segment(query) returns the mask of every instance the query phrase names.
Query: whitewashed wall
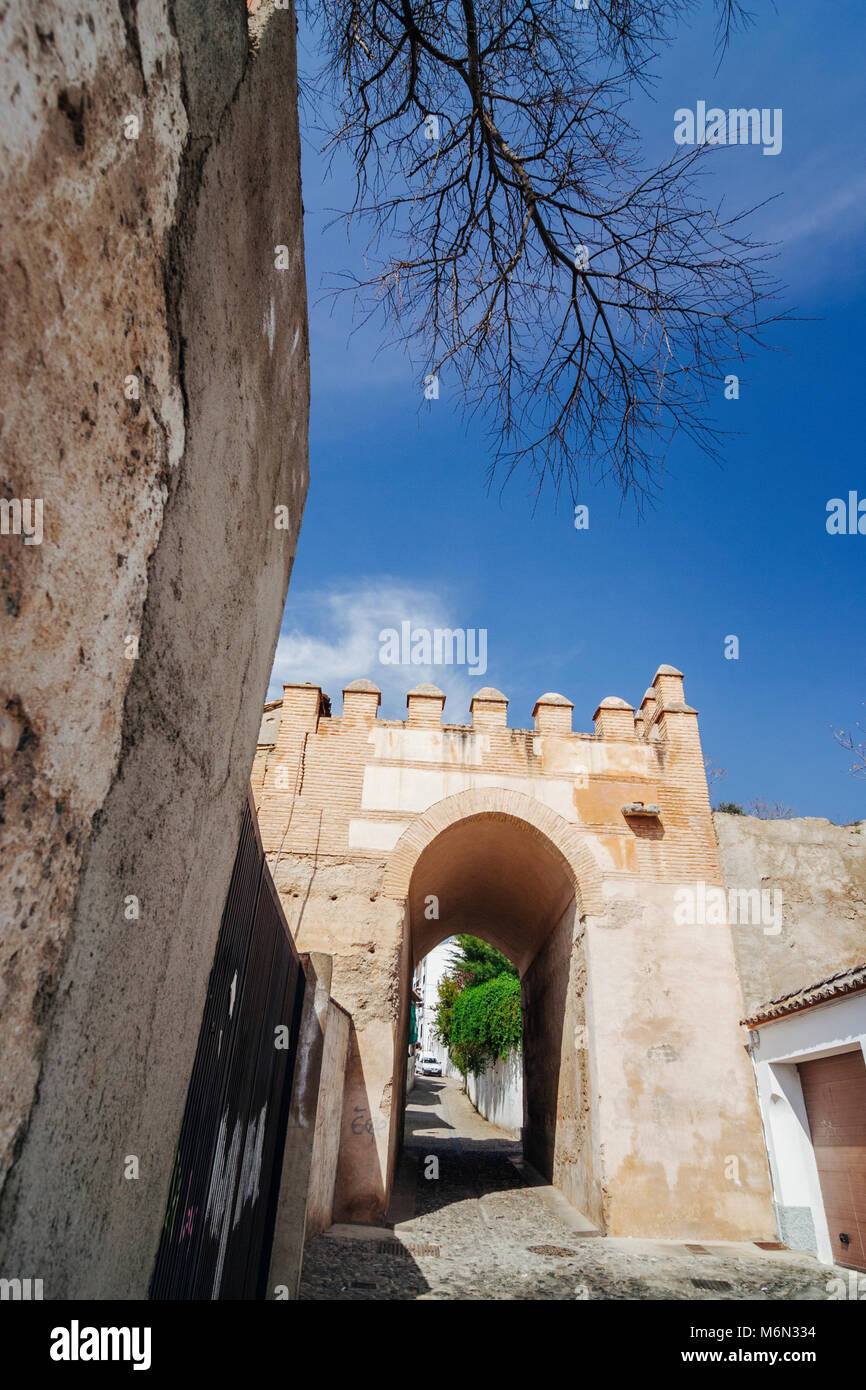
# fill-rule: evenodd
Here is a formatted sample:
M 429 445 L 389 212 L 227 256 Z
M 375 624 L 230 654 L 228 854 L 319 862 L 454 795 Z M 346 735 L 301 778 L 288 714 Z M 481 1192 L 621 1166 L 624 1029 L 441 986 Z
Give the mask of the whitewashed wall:
M 485 1119 L 507 1131 L 515 1138 L 520 1138 L 523 1121 L 523 1079 L 522 1054 L 515 1050 L 507 1058 L 499 1060 L 477 1077 L 470 1075 L 467 1080 L 467 1090 L 470 1098 L 478 1111 Z

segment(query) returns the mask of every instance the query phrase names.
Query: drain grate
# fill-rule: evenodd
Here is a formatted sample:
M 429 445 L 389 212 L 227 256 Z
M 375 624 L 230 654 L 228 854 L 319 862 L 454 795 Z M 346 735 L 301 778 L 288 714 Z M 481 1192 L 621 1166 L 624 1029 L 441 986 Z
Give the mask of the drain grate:
M 696 1288 L 707 1291 L 718 1291 L 720 1292 L 730 1290 L 732 1286 L 729 1282 L 722 1280 L 698 1278 L 693 1278 L 689 1281 Z
M 537 1255 L 562 1258 L 575 1256 L 578 1253 L 573 1249 L 551 1245 L 537 1245 L 528 1247 L 527 1248 L 529 1252 Z
M 413 1256 L 439 1256 L 440 1248 L 437 1244 L 423 1243 L 408 1245 L 396 1240 L 383 1240 L 376 1243 L 374 1247 L 377 1253 L 389 1255 L 398 1258 L 407 1259 Z
M 374 1245 L 374 1249 L 377 1253 L 390 1255 L 399 1258 L 408 1258 L 410 1254 L 409 1250 L 401 1243 L 395 1240 L 383 1240 L 378 1242 Z

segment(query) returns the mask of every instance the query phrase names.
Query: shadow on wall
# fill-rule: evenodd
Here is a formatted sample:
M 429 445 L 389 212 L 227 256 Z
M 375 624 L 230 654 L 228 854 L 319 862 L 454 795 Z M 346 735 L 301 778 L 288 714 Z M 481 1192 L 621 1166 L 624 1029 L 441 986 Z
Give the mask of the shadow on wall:
M 560 1168 L 581 1140 L 579 1135 L 567 1133 L 563 1117 L 575 1115 L 576 1057 L 566 1027 L 575 904 L 573 899 L 521 978 L 521 998 L 523 1042 L 523 1141 L 525 1157 L 553 1183 L 558 1159 Z
M 338 1222 L 373 1224 L 380 1220 L 387 1206 L 387 1202 L 377 1137 L 390 1132 L 390 1116 L 372 1110 L 356 1029 L 352 1022 L 349 1031 L 338 1170 L 334 1198 L 334 1219 Z

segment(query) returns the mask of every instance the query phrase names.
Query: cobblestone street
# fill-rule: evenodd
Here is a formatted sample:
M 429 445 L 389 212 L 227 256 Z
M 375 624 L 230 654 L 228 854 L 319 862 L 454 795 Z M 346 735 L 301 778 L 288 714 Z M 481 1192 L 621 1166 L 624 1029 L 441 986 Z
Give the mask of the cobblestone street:
M 562 1197 L 522 1163 L 519 1144 L 477 1114 L 455 1079 L 420 1077 L 409 1098 L 405 1148 L 387 1228 L 337 1226 L 306 1244 L 301 1297 L 307 1300 L 491 1300 L 657 1299 L 696 1300 L 826 1300 L 830 1280 L 847 1273 L 820 1265 L 808 1255 L 741 1244 L 688 1245 L 675 1242 L 599 1237 Z M 438 1159 L 439 1178 L 425 1178 L 429 1155 Z

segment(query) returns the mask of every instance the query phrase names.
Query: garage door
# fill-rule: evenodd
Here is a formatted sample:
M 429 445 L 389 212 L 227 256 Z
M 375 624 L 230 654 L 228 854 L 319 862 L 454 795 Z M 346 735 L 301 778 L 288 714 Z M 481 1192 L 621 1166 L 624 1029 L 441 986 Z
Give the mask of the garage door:
M 799 1069 L 817 1165 L 834 1261 L 866 1271 L 866 1067 L 862 1051 L 851 1052 L 800 1064 Z

